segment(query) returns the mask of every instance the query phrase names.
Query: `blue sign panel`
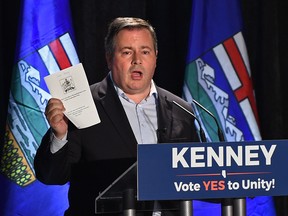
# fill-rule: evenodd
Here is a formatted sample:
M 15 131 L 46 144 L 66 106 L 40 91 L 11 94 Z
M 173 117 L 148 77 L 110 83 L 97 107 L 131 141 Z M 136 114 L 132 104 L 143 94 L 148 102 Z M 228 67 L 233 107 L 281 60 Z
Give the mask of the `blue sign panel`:
M 232 142 L 200 143 L 146 144 L 138 145 L 138 200 L 163 200 L 219 198 L 232 198 L 243 197 L 288 195 L 288 169 L 286 169 L 288 162 L 288 140 L 272 140 L 270 141 Z

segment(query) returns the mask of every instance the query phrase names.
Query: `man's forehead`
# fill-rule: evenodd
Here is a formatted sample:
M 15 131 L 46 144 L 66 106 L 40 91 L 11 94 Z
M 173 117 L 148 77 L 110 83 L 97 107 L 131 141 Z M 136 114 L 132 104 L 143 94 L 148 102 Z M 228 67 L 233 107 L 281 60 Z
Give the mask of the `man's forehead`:
M 137 42 L 141 44 L 140 46 L 144 48 L 150 47 L 153 46 L 153 39 L 150 33 L 147 29 L 141 29 L 144 30 L 144 31 L 129 31 L 121 30 L 115 38 L 119 46 L 120 45 L 129 47 L 130 45 L 132 48 L 132 44 L 135 42 Z M 145 33 L 145 30 L 148 31 Z

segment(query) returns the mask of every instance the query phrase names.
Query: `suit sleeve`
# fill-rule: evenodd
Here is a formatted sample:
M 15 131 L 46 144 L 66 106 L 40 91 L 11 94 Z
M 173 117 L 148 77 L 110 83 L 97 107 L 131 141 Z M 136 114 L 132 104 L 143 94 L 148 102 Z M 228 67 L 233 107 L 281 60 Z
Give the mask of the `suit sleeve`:
M 72 165 L 77 162 L 80 157 L 81 151 L 77 144 L 76 145 L 77 141 L 72 138 L 77 136 L 68 132 L 68 141 L 60 150 L 53 154 L 50 150 L 50 143 L 51 145 L 50 136 L 50 129 L 44 136 L 40 145 L 36 153 L 34 160 L 34 167 L 36 175 L 36 178 L 44 184 L 53 185 L 55 184 L 60 185 L 67 183 L 70 179 Z

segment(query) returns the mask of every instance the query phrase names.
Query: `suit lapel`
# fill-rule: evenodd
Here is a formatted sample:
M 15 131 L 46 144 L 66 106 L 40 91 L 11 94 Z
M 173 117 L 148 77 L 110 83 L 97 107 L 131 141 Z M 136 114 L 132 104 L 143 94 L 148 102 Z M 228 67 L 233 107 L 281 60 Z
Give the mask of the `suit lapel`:
M 120 101 L 118 96 L 115 91 L 115 89 L 109 77 L 107 76 L 105 80 L 101 84 L 99 95 L 101 96 L 100 101 L 104 111 L 110 119 L 115 129 L 119 134 L 119 135 L 122 139 L 127 145 L 128 148 L 135 153 L 137 148 L 137 142 L 130 125 L 124 109 Z
M 166 96 L 162 90 L 161 88 L 157 87 L 158 97 L 158 105 L 157 109 L 158 121 L 158 132 L 157 130 L 158 141 L 159 143 L 168 142 L 169 142 L 169 134 L 171 133 L 172 125 L 172 103 L 169 101 L 168 101 Z

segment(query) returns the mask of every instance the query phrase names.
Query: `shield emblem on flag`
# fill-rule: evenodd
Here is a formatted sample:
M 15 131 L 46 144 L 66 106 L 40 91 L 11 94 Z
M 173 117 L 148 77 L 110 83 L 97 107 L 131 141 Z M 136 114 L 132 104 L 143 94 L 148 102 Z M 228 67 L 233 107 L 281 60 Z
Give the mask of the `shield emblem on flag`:
M 227 141 L 241 141 L 255 139 L 259 139 L 260 135 L 258 129 L 256 118 L 253 116 L 257 116 L 256 105 L 254 97 L 249 64 L 245 59 L 244 41 L 241 31 L 237 34 L 212 48 L 187 66 L 186 73 L 186 80 L 184 88 L 184 96 L 188 101 L 192 101 L 192 98 L 204 105 L 207 109 L 213 113 L 221 124 Z M 201 120 L 203 125 L 205 125 L 206 134 L 210 140 L 217 141 L 217 128 L 211 117 L 204 113 L 194 105 L 194 110 Z

